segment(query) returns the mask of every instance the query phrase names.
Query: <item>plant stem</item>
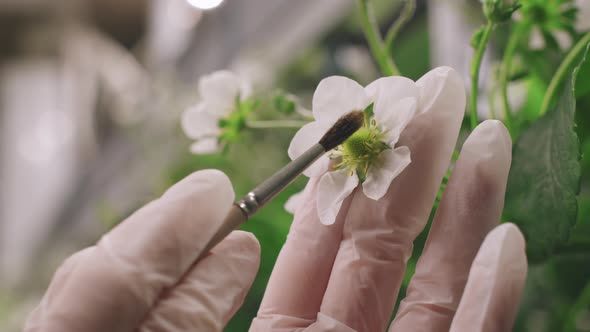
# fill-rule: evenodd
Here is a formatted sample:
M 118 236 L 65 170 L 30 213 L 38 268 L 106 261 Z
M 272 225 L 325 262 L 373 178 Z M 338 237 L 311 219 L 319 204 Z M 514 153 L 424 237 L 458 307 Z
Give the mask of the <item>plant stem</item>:
M 296 113 L 305 118 L 314 119 L 312 111 L 298 105 L 296 105 Z
M 416 0 L 405 0 L 405 4 L 401 11 L 399 16 L 389 29 L 386 35 L 385 42 L 385 50 L 388 54 L 392 54 L 394 41 L 400 31 L 414 15 L 416 7 Z
M 584 309 L 590 307 L 590 282 L 585 285 L 585 287 L 581 292 L 576 302 L 570 309 L 568 312 L 566 322 L 564 327 L 562 331 L 567 332 L 573 332 L 577 331 L 576 325 L 577 319 L 577 315 Z
M 490 97 L 488 99 L 490 114 L 490 118 L 493 119 L 498 119 L 498 117 L 496 113 L 496 101 L 494 97 L 495 95 L 501 88 L 498 83 L 498 85 L 494 85 L 489 92 Z M 499 77 L 501 69 L 498 67 L 495 74 Z
M 369 3 L 370 0 L 357 0 L 360 12 L 361 26 L 372 53 L 378 65 L 381 72 L 384 76 L 388 76 L 399 75 L 399 71 L 393 62 L 386 49 L 375 19 L 372 6 Z
M 580 54 L 584 52 L 588 43 L 590 43 L 590 31 L 582 37 L 570 51 L 559 66 L 557 70 L 552 78 L 543 100 L 540 111 L 540 115 L 546 114 L 555 96 L 558 92 L 558 89 L 568 74 L 570 74 L 573 69 Z
M 512 33 L 509 38 L 502 60 L 502 65 L 500 75 L 500 79 L 502 100 L 504 116 L 504 121 L 509 132 L 512 132 L 513 117 L 508 98 L 508 93 L 507 88 L 508 82 L 508 78 L 510 74 L 513 56 L 521 36 L 522 29 L 517 25 Z
M 486 46 L 494 26 L 494 22 L 488 21 L 485 27 L 474 56 L 471 63 L 471 78 L 472 76 L 470 107 L 471 105 L 471 129 L 474 130 L 478 123 L 477 103 L 479 75 L 480 68 Z
M 271 120 L 267 121 L 247 121 L 245 125 L 249 128 L 259 129 L 282 128 L 300 128 L 309 122 L 305 121 L 291 120 Z

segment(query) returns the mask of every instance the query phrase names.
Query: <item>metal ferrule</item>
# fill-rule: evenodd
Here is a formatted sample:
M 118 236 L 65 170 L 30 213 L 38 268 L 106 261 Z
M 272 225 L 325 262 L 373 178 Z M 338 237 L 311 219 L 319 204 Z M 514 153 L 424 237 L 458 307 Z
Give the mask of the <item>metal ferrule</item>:
M 299 157 L 288 164 L 254 189 L 241 199 L 237 204 L 248 217 L 254 214 L 258 209 L 262 207 L 291 183 L 306 169 L 316 160 L 326 152 L 321 144 L 317 143 L 307 150 Z
M 240 208 L 248 217 L 254 214 L 259 208 L 260 207 L 255 195 L 253 192 L 249 192 L 246 196 L 244 196 L 241 200 L 237 202 L 237 204 Z

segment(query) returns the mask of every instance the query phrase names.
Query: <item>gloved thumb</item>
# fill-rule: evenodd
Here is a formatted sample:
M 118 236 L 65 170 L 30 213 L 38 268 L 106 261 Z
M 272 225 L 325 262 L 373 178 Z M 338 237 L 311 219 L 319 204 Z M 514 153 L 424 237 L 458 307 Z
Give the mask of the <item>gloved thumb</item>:
M 243 260 L 226 253 L 229 245 L 218 249 L 218 254 L 203 260 L 204 270 L 199 272 L 200 265 L 194 263 L 223 220 L 234 199 L 234 195 L 230 181 L 223 173 L 211 169 L 194 173 L 171 188 L 160 198 L 145 206 L 104 236 L 97 245 L 86 249 L 74 255 L 65 262 L 54 277 L 48 291 L 37 309 L 30 316 L 24 331 L 132 331 L 138 328 L 149 315 L 168 294 L 173 294 L 176 286 L 183 285 L 183 277 L 199 274 L 213 274 L 231 271 L 235 272 L 236 264 L 249 271 L 244 278 L 248 282 L 225 286 L 248 288 L 258 267 L 259 248 L 252 238 L 231 242 L 229 247 L 253 249 L 243 251 L 241 255 L 250 255 L 246 265 Z M 236 301 L 244 291 L 240 290 L 231 301 Z M 206 259 L 215 263 L 213 269 Z M 222 264 L 227 264 L 225 271 Z M 219 278 L 220 282 L 228 279 Z

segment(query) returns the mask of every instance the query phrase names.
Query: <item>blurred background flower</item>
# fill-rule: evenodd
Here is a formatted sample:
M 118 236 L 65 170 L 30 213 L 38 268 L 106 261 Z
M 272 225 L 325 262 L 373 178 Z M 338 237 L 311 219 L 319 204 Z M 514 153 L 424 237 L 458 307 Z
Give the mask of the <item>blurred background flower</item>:
M 197 104 L 188 108 L 182 115 L 181 124 L 184 131 L 188 137 L 195 140 L 190 149 L 193 154 L 205 154 L 219 151 L 219 141 L 230 140 L 238 135 L 245 123 L 249 108 L 245 107 L 251 92 L 251 86 L 232 72 L 225 70 L 221 70 L 201 77 L 198 84 L 200 100 Z
M 526 25 L 530 31 L 530 37 L 529 46 L 533 49 L 540 49 L 547 47 L 566 49 L 570 47 L 572 39 L 575 35 L 575 27 L 578 8 L 573 0 L 521 0 L 522 8 L 517 15 L 518 19 L 524 21 L 520 24 Z

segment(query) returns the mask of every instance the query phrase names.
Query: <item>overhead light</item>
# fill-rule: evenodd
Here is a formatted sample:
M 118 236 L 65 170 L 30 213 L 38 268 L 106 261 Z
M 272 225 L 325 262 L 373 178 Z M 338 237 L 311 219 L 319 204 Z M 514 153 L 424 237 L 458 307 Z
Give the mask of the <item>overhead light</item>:
M 197 8 L 206 10 L 215 8 L 219 6 L 223 1 L 224 0 L 187 0 L 188 3 L 193 6 Z

